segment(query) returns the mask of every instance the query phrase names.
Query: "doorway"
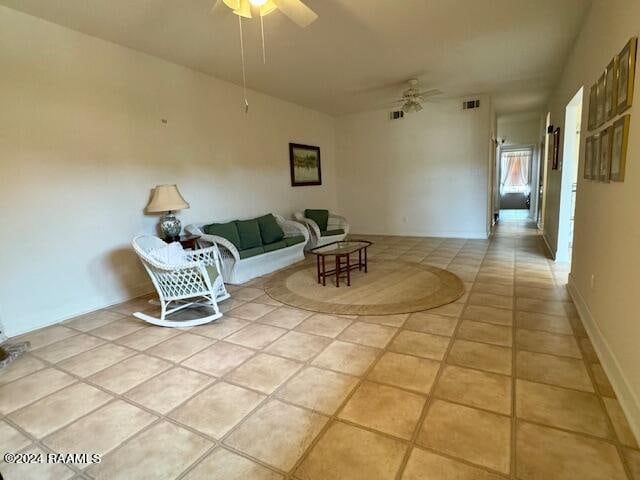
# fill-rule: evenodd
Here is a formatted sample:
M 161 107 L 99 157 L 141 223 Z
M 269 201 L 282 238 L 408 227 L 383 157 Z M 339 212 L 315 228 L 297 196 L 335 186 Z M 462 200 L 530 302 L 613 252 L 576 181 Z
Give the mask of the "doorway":
M 531 188 L 533 156 L 533 148 L 529 146 L 511 146 L 501 148 L 499 167 L 499 191 L 500 217 L 504 219 L 525 219 L 530 216 L 531 200 Z
M 563 146 L 561 187 L 556 261 L 563 262 L 570 262 L 572 253 L 575 204 L 580 146 L 580 135 L 582 116 L 583 88 L 581 88 L 566 106 L 565 113 L 565 130 Z

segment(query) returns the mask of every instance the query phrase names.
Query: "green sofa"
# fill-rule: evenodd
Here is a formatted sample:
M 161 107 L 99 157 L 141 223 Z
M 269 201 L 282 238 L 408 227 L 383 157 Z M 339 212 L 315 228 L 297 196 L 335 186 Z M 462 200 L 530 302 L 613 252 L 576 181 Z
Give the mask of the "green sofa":
M 295 263 L 304 259 L 304 247 L 308 243 L 309 235 L 307 229 L 297 222 L 289 221 L 278 215 L 270 213 L 256 218 L 219 222 L 191 224 L 185 228 L 190 234 L 199 235 L 201 241 L 217 245 L 222 259 L 222 273 L 225 283 L 240 284 Z

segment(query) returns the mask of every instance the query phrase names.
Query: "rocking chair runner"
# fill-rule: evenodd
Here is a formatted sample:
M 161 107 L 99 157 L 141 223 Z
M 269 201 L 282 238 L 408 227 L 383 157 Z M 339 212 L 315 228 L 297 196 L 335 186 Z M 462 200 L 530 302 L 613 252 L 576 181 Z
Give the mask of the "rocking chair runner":
M 140 258 L 152 281 L 158 293 L 161 310 L 161 314 L 159 318 L 140 312 L 133 313 L 135 317 L 156 325 L 168 327 L 186 327 L 200 325 L 220 318 L 222 314 L 218 307 L 218 302 L 225 300 L 230 296 L 225 287 L 220 271 L 219 253 L 217 246 L 192 251 L 186 250 L 186 262 L 178 265 L 167 265 L 155 259 L 150 252 L 166 245 L 164 241 L 156 237 L 147 235 L 142 235 L 135 238 L 132 243 L 134 249 Z M 213 309 L 214 314 L 192 320 L 176 321 L 166 320 L 167 316 L 185 308 L 196 308 L 198 307 L 208 307 Z M 169 309 L 171 302 L 176 305 Z

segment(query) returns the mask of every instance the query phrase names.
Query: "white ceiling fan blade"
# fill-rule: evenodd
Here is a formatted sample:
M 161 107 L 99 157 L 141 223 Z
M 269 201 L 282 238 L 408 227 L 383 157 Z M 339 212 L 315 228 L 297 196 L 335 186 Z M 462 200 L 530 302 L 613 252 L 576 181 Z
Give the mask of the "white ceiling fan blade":
M 316 13 L 299 0 L 273 0 L 274 2 L 281 11 L 295 23 L 302 28 L 306 27 L 315 21 L 319 17 Z
M 222 2 L 226 5 L 232 10 L 236 10 L 240 8 L 241 1 L 239 0 L 222 0 Z M 218 4 L 219 2 L 221 0 L 218 0 Z
M 424 98 L 442 94 L 445 93 L 438 89 L 431 89 L 429 90 L 417 93 L 417 96 Z

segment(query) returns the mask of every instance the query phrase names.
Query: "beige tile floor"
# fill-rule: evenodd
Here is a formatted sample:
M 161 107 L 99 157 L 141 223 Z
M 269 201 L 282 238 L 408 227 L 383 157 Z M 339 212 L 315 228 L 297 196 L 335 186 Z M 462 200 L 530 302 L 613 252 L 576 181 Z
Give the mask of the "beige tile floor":
M 537 232 L 520 221 L 503 222 L 492 241 L 401 237 L 372 237 L 371 257 L 435 264 L 455 272 L 466 282 L 467 292 L 458 302 L 434 310 L 408 315 L 337 317 L 282 306 L 264 294 L 261 279 L 241 287 L 231 287 L 233 298 L 224 304 L 225 316 L 214 324 L 182 330 L 152 327 L 129 315 L 136 310 L 150 308 L 143 298 L 28 334 L 33 350 L 0 374 L 0 452 L 89 452 L 103 455 L 101 464 L 39 465 L 0 465 L 5 479 L 97 478 L 104 479 L 268 479 L 327 480 L 335 479 L 526 480 L 640 479 L 640 451 L 565 289 L 568 268 L 551 263 L 543 256 Z

